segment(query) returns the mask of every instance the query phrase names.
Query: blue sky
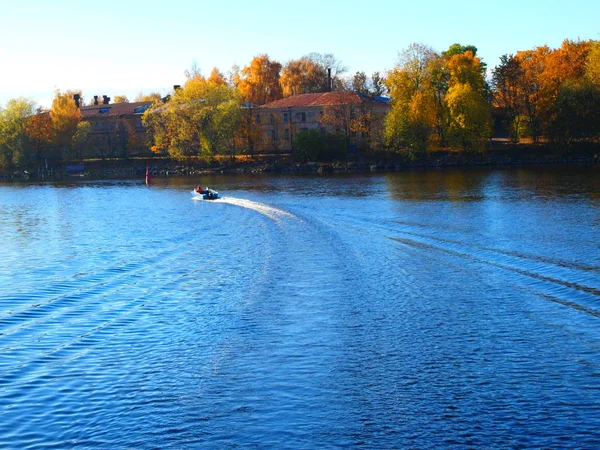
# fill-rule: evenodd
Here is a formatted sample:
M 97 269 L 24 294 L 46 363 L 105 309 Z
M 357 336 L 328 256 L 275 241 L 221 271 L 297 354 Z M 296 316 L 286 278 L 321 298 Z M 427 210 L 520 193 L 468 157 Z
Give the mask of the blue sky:
M 132 100 L 140 92 L 165 94 L 175 85 L 185 82 L 184 72 L 195 62 L 206 75 L 215 66 L 226 74 L 235 63 L 243 68 L 256 55 L 265 53 L 282 63 L 312 52 L 332 53 L 348 67 L 350 72 L 363 71 L 368 74 L 393 68 L 399 52 L 413 42 L 421 42 L 440 52 L 455 42 L 475 45 L 484 61 L 492 68 L 497 65 L 501 55 L 544 45 L 557 48 L 564 39 L 600 39 L 600 0 L 544 1 L 508 0 L 500 2 L 443 1 L 409 2 L 383 0 L 377 1 L 264 1 L 214 1 L 207 4 L 201 1 L 106 0 L 100 1 L 72 0 L 0 0 L 0 106 L 4 106 L 9 99 L 24 96 L 44 106 L 49 106 L 55 90 L 81 89 L 86 101 L 94 95 L 126 95 Z

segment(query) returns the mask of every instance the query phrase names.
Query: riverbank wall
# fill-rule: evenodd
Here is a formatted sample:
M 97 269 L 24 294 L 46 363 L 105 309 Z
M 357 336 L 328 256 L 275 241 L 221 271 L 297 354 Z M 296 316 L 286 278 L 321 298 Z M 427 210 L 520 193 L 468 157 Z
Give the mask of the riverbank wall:
M 544 165 L 575 165 L 600 167 L 600 149 L 594 149 L 583 152 L 561 153 L 548 152 L 544 147 L 524 147 L 515 149 L 496 150 L 469 154 L 446 151 L 440 151 L 418 156 L 407 154 L 394 154 L 386 153 L 363 155 L 351 155 L 344 161 L 312 162 L 297 163 L 292 155 L 284 154 L 253 156 L 234 156 L 215 158 L 210 164 L 194 158 L 183 161 L 178 161 L 167 158 L 89 160 L 57 165 L 50 170 L 28 169 L 0 172 L 0 178 L 47 181 L 68 179 L 143 178 L 148 167 L 151 177 L 192 176 L 212 174 L 241 173 L 318 173 L 390 171 L 424 168 L 464 167 L 464 168 L 481 166 L 498 167 Z

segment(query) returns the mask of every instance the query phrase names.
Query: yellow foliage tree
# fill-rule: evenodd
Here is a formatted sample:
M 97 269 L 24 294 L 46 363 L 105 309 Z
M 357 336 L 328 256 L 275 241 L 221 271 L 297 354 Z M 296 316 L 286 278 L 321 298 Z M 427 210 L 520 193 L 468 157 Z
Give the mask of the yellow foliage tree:
M 81 95 L 81 92 L 69 90 L 62 94 L 58 89 L 55 93 L 50 112 L 50 116 L 52 123 L 54 139 L 55 143 L 63 153 L 63 157 L 68 159 L 73 156 L 71 152 L 72 148 L 72 139 L 77 130 L 77 127 L 81 119 L 81 113 L 73 98 L 75 94 Z
M 600 41 L 594 41 L 591 43 L 590 50 L 586 63 L 585 69 L 587 78 L 596 86 L 600 89 Z
M 200 77 L 193 77 L 188 79 L 183 88 L 175 91 L 171 99 L 165 104 L 156 103 L 144 113 L 143 123 L 151 132 L 154 140 L 152 150 L 157 153 L 167 151 L 170 156 L 180 159 L 190 156 L 200 156 L 207 160 L 220 151 L 228 151 L 232 145 L 232 141 L 235 134 L 240 116 L 240 103 L 237 90 L 226 84 L 217 84 Z
M 135 102 L 160 102 L 162 97 L 160 93 L 156 92 L 148 94 L 144 94 L 140 92 L 135 98 Z
M 432 49 L 422 44 L 412 44 L 401 53 L 397 66 L 388 76 L 386 82 L 392 101 L 391 110 L 386 119 L 385 128 L 385 136 L 388 143 L 393 149 L 405 149 L 411 152 L 423 152 L 428 149 L 435 131 L 436 121 L 433 82 L 431 67 L 431 62 L 440 57 Z
M 461 146 L 463 150 L 471 151 L 476 150 L 482 150 L 484 139 L 491 137 L 491 120 L 489 104 L 477 90 L 473 86 L 468 83 L 457 82 L 451 85 L 446 96 L 446 100 L 450 114 L 451 119 L 450 126 L 450 138 L 453 143 Z

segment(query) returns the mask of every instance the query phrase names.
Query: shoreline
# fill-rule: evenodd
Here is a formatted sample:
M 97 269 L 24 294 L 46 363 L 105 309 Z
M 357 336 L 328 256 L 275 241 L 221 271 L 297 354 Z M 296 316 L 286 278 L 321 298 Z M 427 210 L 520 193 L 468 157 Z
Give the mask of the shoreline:
M 79 162 L 72 166 L 64 164 L 53 169 L 43 171 L 20 169 L 8 172 L 0 173 L 0 179 L 9 180 L 49 181 L 108 178 L 145 177 L 147 163 L 152 177 L 157 178 L 176 176 L 187 176 L 264 173 L 348 173 L 391 172 L 414 169 L 495 167 L 496 168 L 546 166 L 571 167 L 569 166 L 600 167 L 600 156 L 594 153 L 558 154 L 540 154 L 527 152 L 516 155 L 510 155 L 491 152 L 477 155 L 451 154 L 442 154 L 428 155 L 427 159 L 404 161 L 388 157 L 384 158 L 364 158 L 358 161 L 316 162 L 299 163 L 293 160 L 290 155 L 270 155 L 266 157 L 244 158 L 233 159 L 225 158 L 210 165 L 196 161 L 185 162 L 166 159 L 126 159 L 98 160 Z

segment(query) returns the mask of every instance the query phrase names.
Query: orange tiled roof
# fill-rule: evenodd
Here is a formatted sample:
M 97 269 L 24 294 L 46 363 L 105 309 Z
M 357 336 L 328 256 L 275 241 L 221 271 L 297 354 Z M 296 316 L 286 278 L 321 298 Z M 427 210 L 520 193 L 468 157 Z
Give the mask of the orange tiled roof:
M 296 107 L 319 106 L 346 104 L 358 104 L 366 101 L 361 96 L 354 92 L 348 91 L 335 91 L 333 92 L 302 94 L 288 97 L 265 104 L 260 106 L 260 108 L 277 108 Z
M 81 106 L 81 112 L 82 118 L 87 119 L 111 116 L 133 115 L 140 114 L 140 115 L 144 112 L 146 108 L 152 104 L 152 102 L 135 102 L 133 103 L 115 103 L 106 105 L 102 104 L 90 106 Z

